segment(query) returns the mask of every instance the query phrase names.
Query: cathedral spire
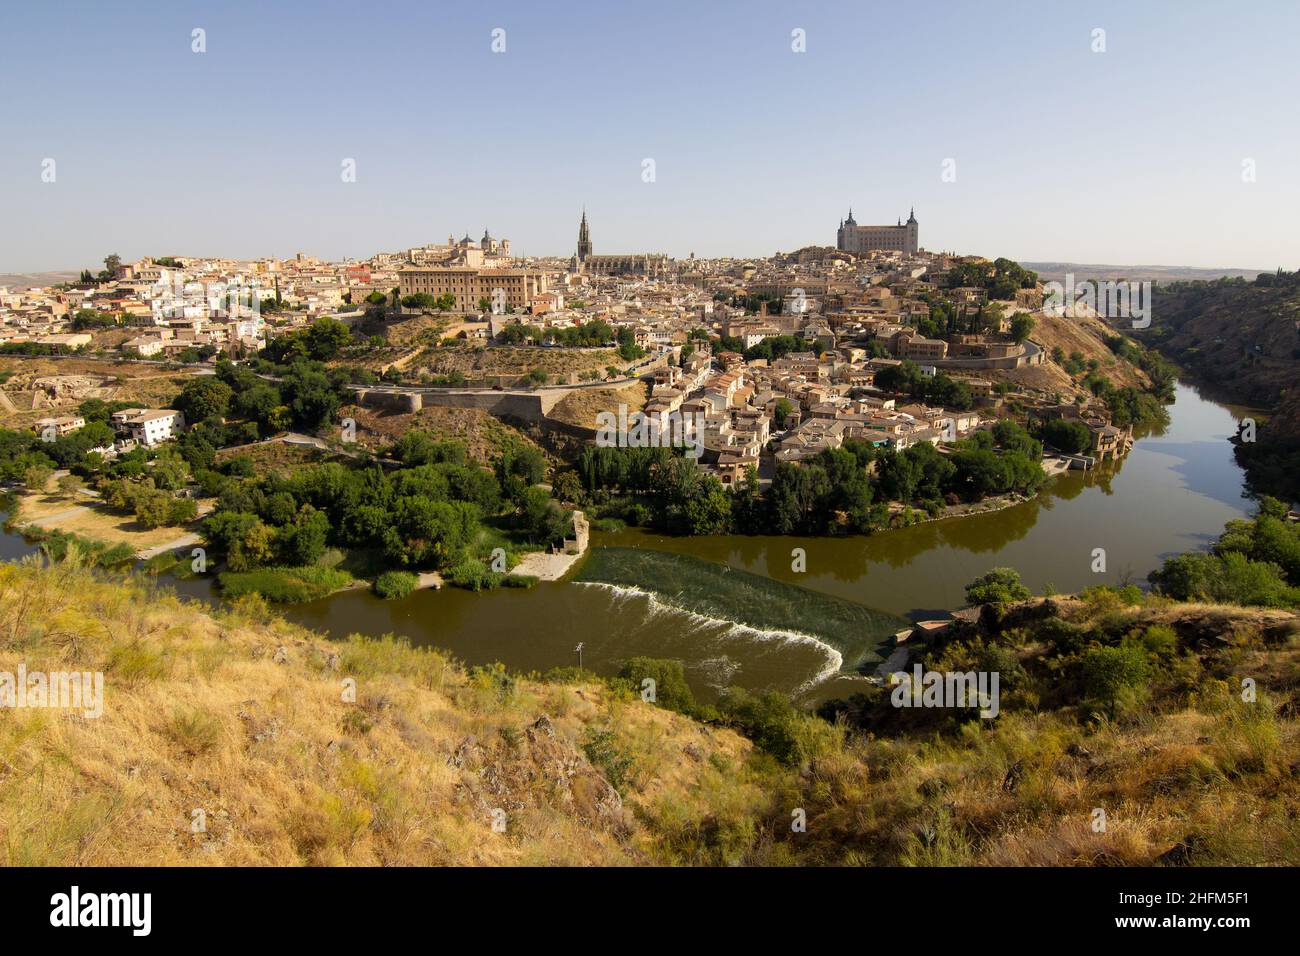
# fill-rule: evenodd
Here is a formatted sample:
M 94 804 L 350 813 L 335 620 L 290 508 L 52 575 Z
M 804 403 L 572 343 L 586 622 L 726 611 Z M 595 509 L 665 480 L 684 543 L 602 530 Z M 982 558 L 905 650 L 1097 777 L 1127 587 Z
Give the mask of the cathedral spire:
M 578 234 L 577 255 L 577 259 L 581 262 L 586 260 L 591 254 L 592 245 L 590 239 L 588 222 L 585 213 L 585 205 L 584 205 Z

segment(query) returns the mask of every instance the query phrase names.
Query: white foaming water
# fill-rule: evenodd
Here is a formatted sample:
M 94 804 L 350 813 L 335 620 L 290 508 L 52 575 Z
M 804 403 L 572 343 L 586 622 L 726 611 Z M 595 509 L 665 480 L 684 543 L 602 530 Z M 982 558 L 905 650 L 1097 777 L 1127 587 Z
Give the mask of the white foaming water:
M 836 649 L 815 636 L 797 631 L 778 629 L 761 629 L 725 619 L 709 617 L 662 601 L 656 593 L 632 586 L 617 585 L 601 582 L 580 581 L 574 583 L 603 589 L 614 595 L 616 607 L 638 600 L 647 602 L 645 621 L 661 615 L 671 615 L 681 617 L 698 627 L 712 627 L 718 629 L 717 637 L 721 639 L 736 639 L 813 646 L 826 657 L 826 662 L 821 669 L 792 692 L 793 697 L 799 695 L 840 672 L 843 664 L 842 654 Z
M 703 673 L 709 686 L 720 691 L 730 686 L 734 677 L 741 669 L 741 664 L 728 656 L 724 655 L 720 657 L 706 659 L 698 662 L 695 666 L 699 671 Z

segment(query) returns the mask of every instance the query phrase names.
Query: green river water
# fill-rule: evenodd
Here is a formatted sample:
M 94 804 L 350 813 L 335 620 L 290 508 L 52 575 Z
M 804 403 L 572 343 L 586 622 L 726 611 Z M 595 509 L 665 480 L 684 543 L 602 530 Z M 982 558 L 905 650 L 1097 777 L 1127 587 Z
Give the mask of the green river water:
M 399 633 L 417 643 L 444 647 L 471 664 L 501 661 L 514 670 L 540 670 L 577 663 L 579 642 L 585 667 L 610 674 L 633 655 L 680 658 L 697 693 L 707 698 L 729 684 L 789 691 L 808 701 L 853 693 L 862 679 L 852 669 L 875 661 L 881 637 L 902 626 L 901 618 L 924 619 L 962 605 L 964 585 L 993 566 L 1013 566 L 1036 593 L 1050 585 L 1063 593 L 1099 583 L 1141 582 L 1166 556 L 1209 545 L 1227 521 L 1252 511 L 1227 438 L 1245 411 L 1211 400 L 1189 385 L 1179 385 L 1169 427 L 1140 438 L 1126 460 L 1100 470 L 1060 475 L 1036 499 L 998 512 L 938 521 L 864 537 L 834 538 L 742 537 L 672 538 L 637 530 L 593 535 L 594 552 L 571 578 L 594 573 L 607 583 L 560 582 L 480 593 L 454 589 L 420 591 L 401 601 L 382 601 L 359 589 L 283 610 L 288 618 L 331 635 Z M 211 600 L 209 581 L 174 581 L 178 591 Z M 11 534 L 1 545 L 0 556 L 11 557 L 31 549 Z M 1094 548 L 1106 549 L 1106 574 L 1091 571 Z M 806 550 L 806 572 L 792 571 L 793 548 Z

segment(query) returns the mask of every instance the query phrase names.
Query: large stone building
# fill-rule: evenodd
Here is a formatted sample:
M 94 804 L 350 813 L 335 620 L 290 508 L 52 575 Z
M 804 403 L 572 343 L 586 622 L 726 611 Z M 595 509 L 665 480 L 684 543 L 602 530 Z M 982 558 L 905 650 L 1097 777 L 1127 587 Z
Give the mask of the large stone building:
M 437 265 L 446 266 L 504 266 L 510 263 L 510 240 L 493 238 L 485 227 L 483 238 L 478 241 L 472 240 L 468 233 L 459 241 L 449 234 L 447 244 L 433 244 L 409 249 L 405 255 L 406 263 L 421 266 Z
M 584 209 L 579 227 L 577 252 L 571 263 L 571 271 L 590 275 L 617 275 L 659 277 L 667 272 L 668 260 L 666 255 L 641 253 L 622 255 L 593 255 L 589 228 Z
M 850 208 L 848 218 L 842 221 L 837 232 L 836 249 L 856 253 L 864 253 L 877 250 L 898 251 L 907 254 L 916 254 L 919 249 L 919 225 L 912 210 L 906 223 L 900 219 L 896 226 L 881 225 L 861 226 L 857 224 Z
M 479 311 L 480 300 L 487 298 L 493 311 L 527 309 L 536 297 L 548 291 L 547 274 L 535 270 L 503 268 L 480 268 L 465 265 L 461 266 L 406 266 L 399 271 L 399 293 L 401 297 L 423 293 L 438 297 L 451 293 L 456 298 L 455 311 L 462 312 Z

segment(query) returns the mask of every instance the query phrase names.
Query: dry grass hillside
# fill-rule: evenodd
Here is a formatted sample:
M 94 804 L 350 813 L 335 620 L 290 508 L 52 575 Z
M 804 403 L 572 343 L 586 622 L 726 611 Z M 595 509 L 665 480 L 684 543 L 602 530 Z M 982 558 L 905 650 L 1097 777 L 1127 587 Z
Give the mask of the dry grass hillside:
M 1047 351 L 1049 360 L 1040 366 L 1031 366 L 1004 373 L 1007 379 L 1029 388 L 1038 389 L 1046 393 L 1059 392 L 1063 395 L 1073 394 L 1076 390 L 1070 375 L 1050 358 L 1053 349 L 1059 347 L 1067 358 L 1075 352 L 1081 353 L 1085 361 L 1094 360 L 1100 363 L 1100 370 L 1116 387 L 1131 386 L 1142 388 L 1149 384 L 1145 375 L 1138 367 L 1119 359 L 1105 343 L 1105 336 L 1116 334 L 1105 323 L 1094 317 L 1081 314 L 1077 317 L 1035 313 L 1031 338 Z
M 1200 380 L 1217 387 L 1237 401 L 1272 407 L 1294 389 L 1300 355 L 1300 279 L 1291 273 L 1285 277 L 1261 276 L 1262 282 L 1231 281 L 1183 284 L 1157 290 L 1151 330 L 1139 337 L 1196 374 Z
M 496 668 L 466 669 L 438 651 L 412 649 L 396 639 L 327 641 L 247 603 L 214 613 L 136 580 L 113 581 L 68 563 L 44 569 L 30 563 L 0 565 L 0 672 L 82 670 L 105 673 L 103 716 L 44 709 L 0 709 L 0 864 L 441 864 L 1262 865 L 1300 863 L 1300 642 L 1294 613 L 1121 598 L 1103 589 L 1087 599 L 1031 600 L 959 629 L 922 650 L 924 664 L 937 670 L 993 663 L 1004 674 L 1001 714 L 991 722 L 945 710 L 899 710 L 880 698 L 851 701 L 833 724 L 795 711 L 774 696 L 739 695 L 702 708 L 681 695 L 660 701 L 692 716 L 643 703 L 624 685 L 577 674 L 525 679 Z M 1136 647 L 1153 668 L 1108 708 L 1075 694 L 1079 661 Z M 1259 693 L 1249 702 L 1238 691 L 1248 676 Z
M 512 678 L 497 670 L 467 671 L 440 652 L 411 649 L 394 639 L 329 642 L 274 618 L 254 603 L 217 616 L 139 583 L 112 583 L 68 563 L 46 571 L 31 564 L 0 564 L 0 671 L 104 671 L 103 716 L 31 708 L 0 710 L 0 861 L 3 865 L 618 864 L 674 861 L 672 843 L 656 835 L 666 829 L 695 829 L 718 814 L 752 811 L 766 796 L 742 771 L 751 744 L 728 730 L 713 730 L 638 700 L 623 700 L 598 683 L 559 684 Z M 355 680 L 355 703 L 345 700 L 345 679 Z M 636 765 L 612 774 L 626 751 Z
M 583 389 L 571 392 L 558 402 L 551 411 L 549 417 L 570 424 L 585 428 L 596 429 L 597 414 L 603 412 L 618 414 L 620 405 L 626 405 L 629 413 L 640 411 L 645 405 L 648 387 L 640 383 L 632 383 L 618 388 Z
M 1294 865 L 1300 861 L 1300 638 L 1296 614 L 1220 605 L 1179 604 L 1148 598 L 1140 605 L 1124 607 L 1105 591 L 1090 598 L 1033 601 L 1010 610 L 999 624 L 964 632 L 925 653 L 925 667 L 937 670 L 962 669 L 983 653 L 993 654 L 1003 674 L 1002 713 L 993 723 L 973 719 L 950 732 L 932 722 L 928 734 L 915 715 L 939 713 L 877 706 L 873 734 L 852 738 L 845 750 L 818 768 L 823 784 L 807 813 L 818 825 L 803 860 L 928 865 Z M 1088 648 L 1112 643 L 1120 634 L 1172 640 L 1160 672 L 1117 710 L 1095 707 L 1073 695 L 1071 656 L 1052 652 L 1052 641 L 1079 639 Z M 1243 700 L 1242 680 L 1255 681 L 1256 700 Z
M 1140 337 L 1145 345 L 1159 350 L 1225 399 L 1269 410 L 1269 419 L 1254 441 L 1247 439 L 1236 449 L 1252 489 L 1295 502 L 1300 501 L 1300 401 L 1295 386 L 1300 370 L 1300 274 L 1260 274 L 1253 282 L 1237 281 L 1192 282 L 1157 288 L 1151 328 Z

